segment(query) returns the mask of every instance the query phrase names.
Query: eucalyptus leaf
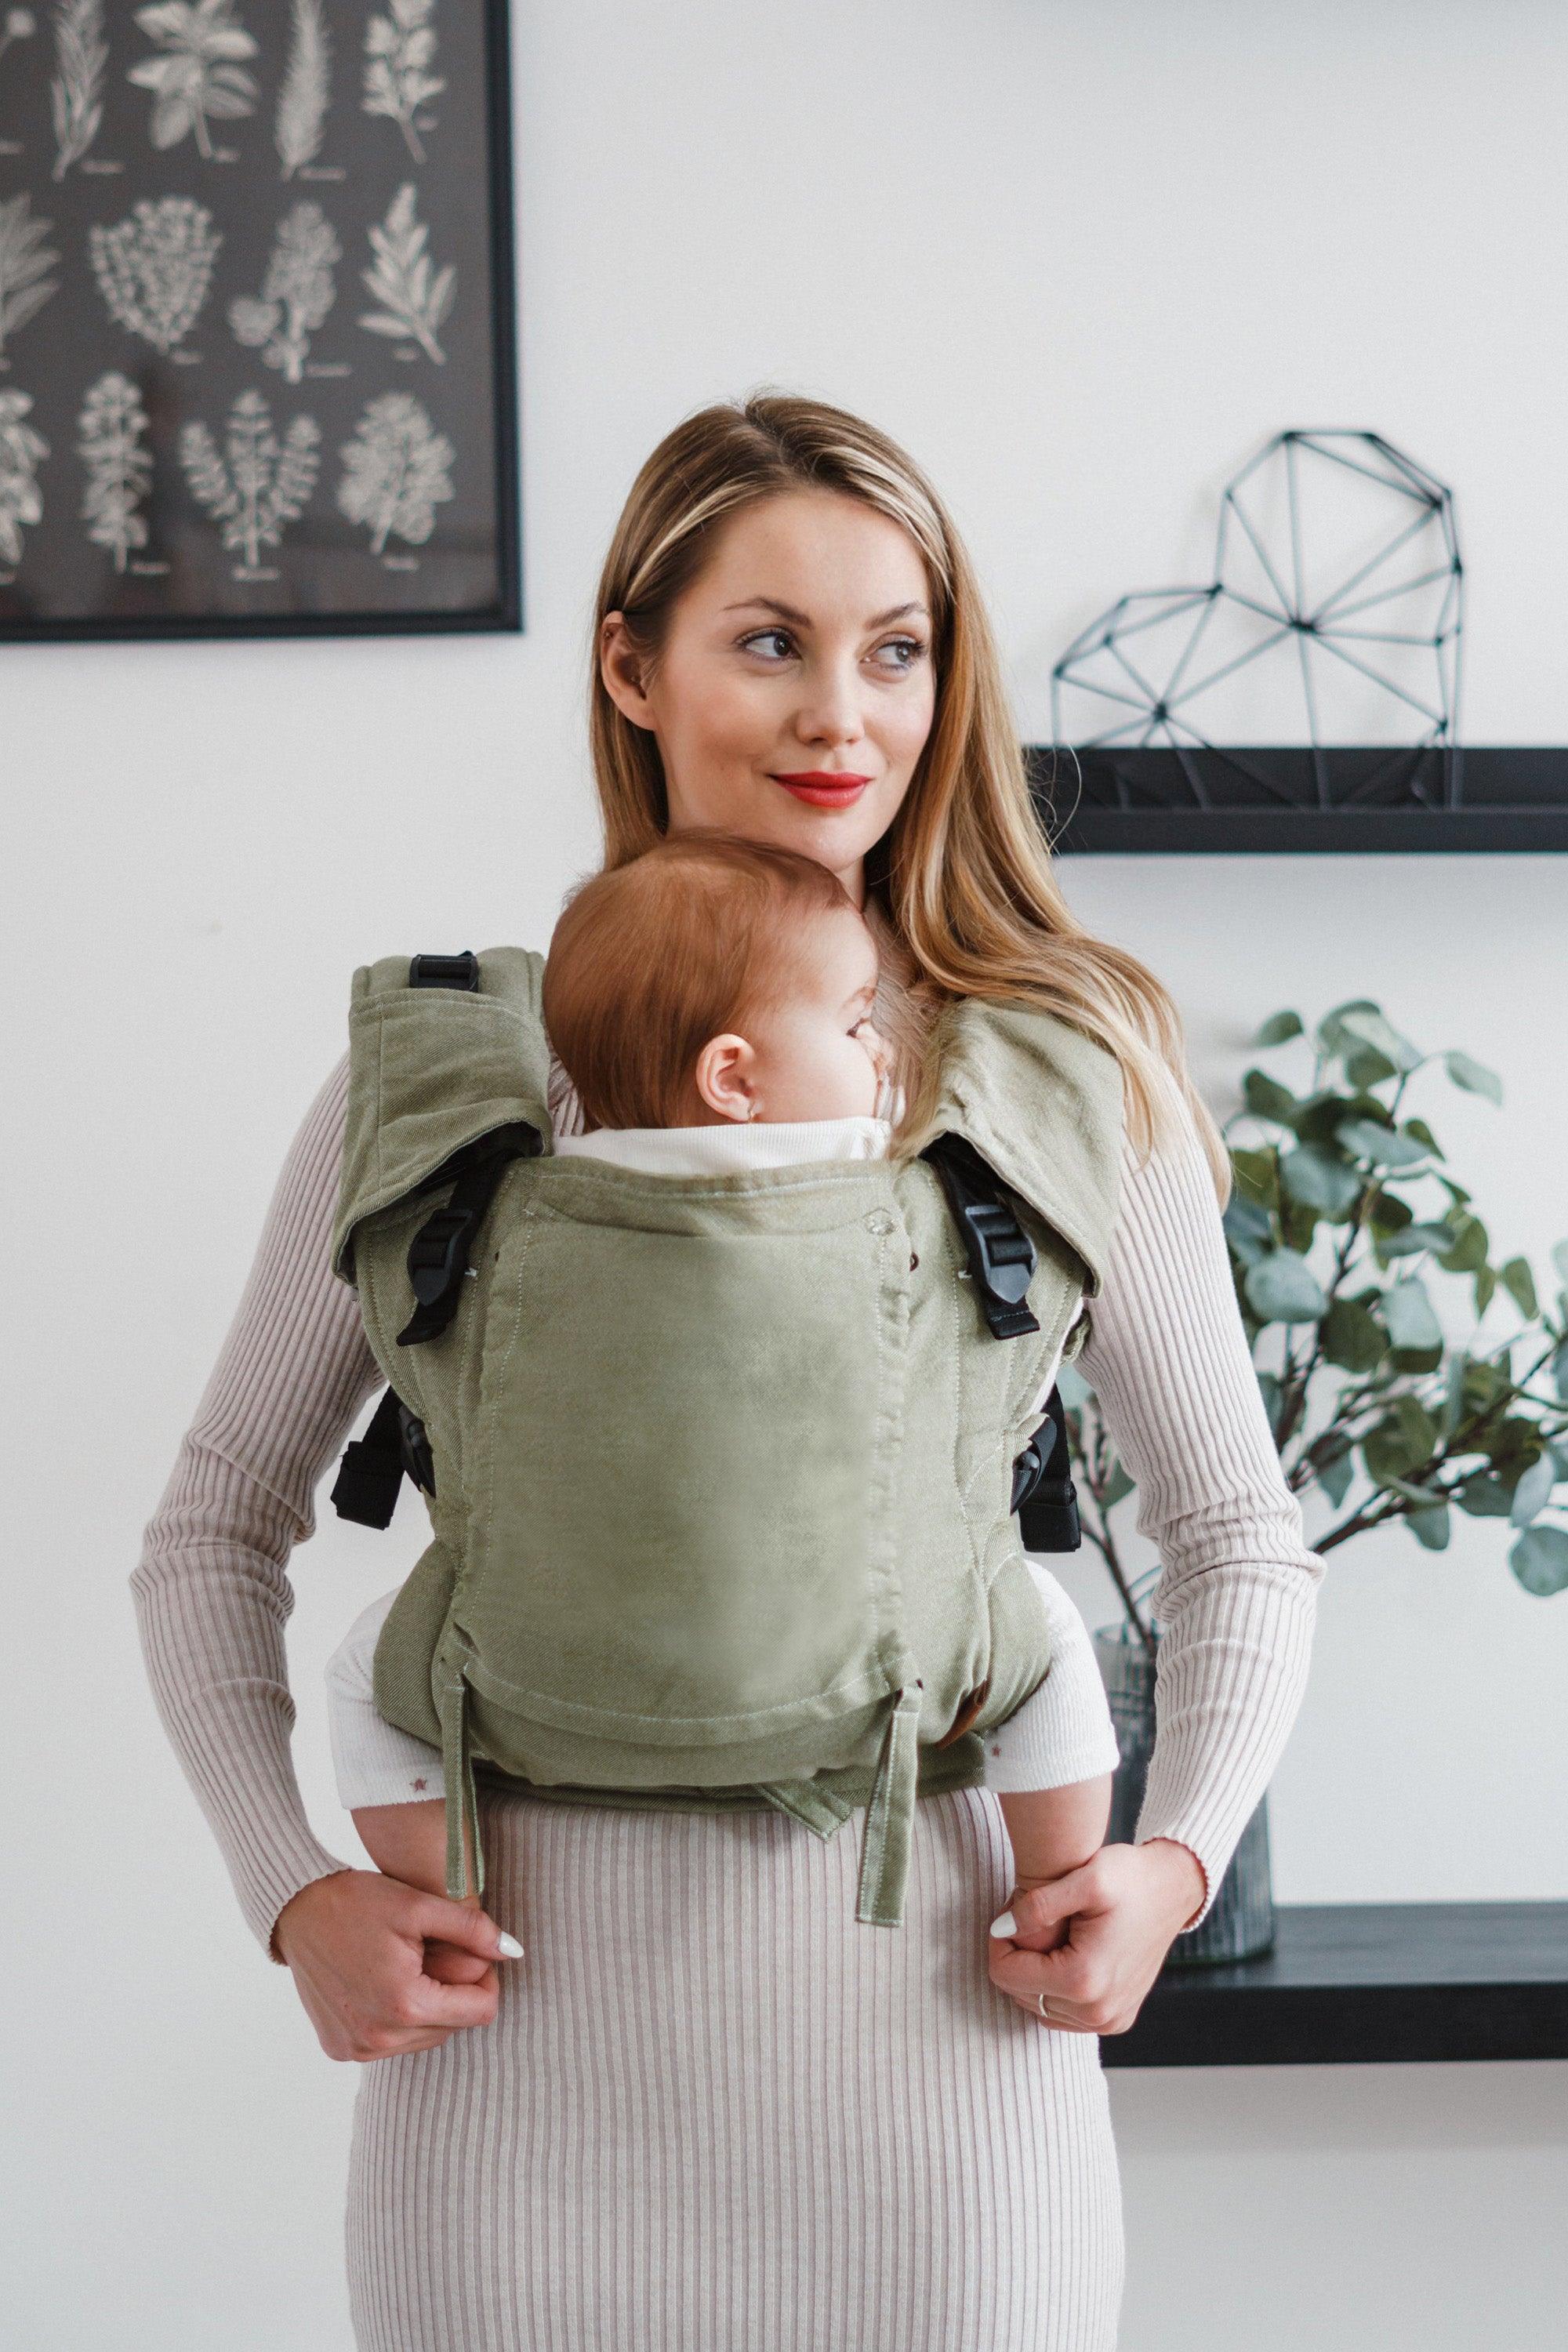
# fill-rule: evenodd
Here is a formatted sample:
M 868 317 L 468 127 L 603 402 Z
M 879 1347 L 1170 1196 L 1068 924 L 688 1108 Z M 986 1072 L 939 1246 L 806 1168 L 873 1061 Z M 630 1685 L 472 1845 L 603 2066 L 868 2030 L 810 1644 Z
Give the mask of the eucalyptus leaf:
M 1353 1459 L 1351 1450 L 1347 1448 L 1315 1465 L 1315 1475 L 1319 1485 L 1333 1507 L 1337 1509 L 1342 1503 L 1352 1483 L 1354 1475 Z
M 1557 1465 L 1551 1453 L 1547 1451 L 1524 1470 L 1515 1486 L 1510 1515 L 1512 1524 L 1521 1528 L 1528 1527 L 1549 1503 L 1558 1478 Z
M 1449 1509 L 1445 1503 L 1431 1508 L 1411 1509 L 1406 1523 L 1423 1547 L 1430 1550 L 1442 1550 L 1447 1548 L 1450 1538 L 1451 1525 Z
M 1335 1223 L 1348 1216 L 1360 1196 L 1365 1181 L 1364 1176 L 1327 1147 L 1307 1143 L 1283 1155 L 1279 1161 L 1279 1177 L 1285 1192 L 1293 1199 L 1315 1210 Z
M 1513 1299 L 1521 1313 L 1528 1320 L 1533 1320 L 1539 1313 L 1539 1305 L 1531 1270 L 1527 1261 L 1521 1256 L 1510 1260 L 1499 1269 L 1499 1279 Z
M 1441 1256 L 1440 1263 L 1446 1271 L 1458 1273 L 1474 1273 L 1486 1264 L 1489 1244 L 1486 1226 L 1478 1216 L 1468 1214 L 1457 1222 L 1454 1246 Z
M 1372 1048 L 1363 1046 L 1345 1056 L 1345 1071 L 1352 1083 L 1360 1088 L 1370 1088 L 1394 1077 L 1397 1073 L 1394 1066 Z
M 1568 1403 L 1568 1341 L 1564 1341 L 1557 1349 L 1552 1360 L 1551 1370 L 1554 1386 L 1558 1396 L 1564 1403 Z
M 1134 1483 L 1119 1461 L 1114 1463 L 1105 1488 L 1100 1499 L 1101 1509 L 1108 1511 L 1127 1496 L 1134 1491 Z
M 1266 1372 L 1258 1372 L 1257 1380 L 1272 1434 L 1277 1436 L 1283 1394 L 1280 1381 L 1275 1375 Z
M 1336 1129 L 1337 1139 L 1345 1150 L 1378 1167 L 1395 1169 L 1414 1167 L 1431 1157 L 1428 1146 L 1394 1128 L 1382 1126 L 1363 1117 L 1344 1121 Z
M 1251 1200 L 1271 1207 L 1278 1202 L 1277 1159 L 1273 1150 L 1258 1150 L 1233 1148 L 1229 1155 L 1238 1188 Z
M 1316 1034 L 1319 1044 L 1327 1054 L 1342 1055 L 1349 1049 L 1352 1041 L 1343 1026 L 1345 1016 L 1353 1013 L 1367 1013 L 1381 1016 L 1381 1009 L 1372 999 L 1349 1000 L 1331 1010 L 1320 1022 Z
M 1426 1146 L 1429 1156 L 1439 1159 L 1444 1156 L 1434 1134 L 1427 1123 L 1418 1117 L 1410 1117 L 1405 1120 L 1404 1131 Z
M 1294 1093 L 1259 1069 L 1252 1068 L 1245 1073 L 1242 1085 L 1243 1098 L 1248 1111 L 1255 1116 L 1286 1124 L 1296 1108 L 1298 1100 Z
M 1370 1196 L 1367 1206 L 1367 1223 L 1381 1244 L 1390 1235 L 1403 1232 L 1415 1222 L 1412 1210 L 1396 1195 L 1382 1186 Z
M 1382 1316 L 1394 1346 L 1399 1349 L 1426 1349 L 1442 1345 L 1443 1334 L 1423 1283 L 1416 1277 L 1394 1284 L 1383 1295 Z
M 1304 1034 L 1304 1025 L 1299 1013 L 1291 1010 L 1284 1010 L 1270 1015 L 1262 1023 L 1251 1042 L 1258 1047 L 1276 1046 Z
M 1223 1222 L 1227 1240 L 1234 1254 L 1245 1265 L 1251 1265 L 1274 1246 L 1273 1219 L 1268 1211 L 1238 1192 L 1234 1192 L 1225 1210 Z
M 1482 1096 L 1500 1107 L 1502 1100 L 1501 1081 L 1492 1071 L 1462 1052 L 1449 1051 L 1443 1057 L 1449 1079 L 1463 1090 Z
M 1247 1299 L 1262 1320 L 1289 1323 L 1314 1322 L 1325 1313 L 1328 1302 L 1317 1278 L 1307 1262 L 1296 1252 L 1279 1248 L 1247 1269 L 1244 1286 Z
M 1508 1518 L 1511 1507 L 1511 1490 L 1508 1484 L 1488 1474 L 1476 1474 L 1463 1482 L 1454 1492 L 1453 1499 L 1468 1516 Z
M 1497 1286 L 1497 1276 L 1489 1265 L 1483 1265 L 1476 1273 L 1474 1283 L 1474 1307 L 1478 1318 L 1484 1315 L 1495 1294 Z
M 1453 1228 L 1447 1224 L 1414 1223 L 1382 1238 L 1379 1244 L 1382 1255 L 1389 1259 L 1428 1252 L 1439 1254 L 1452 1246 L 1455 1237 Z
M 1359 1302 L 1346 1298 L 1335 1298 L 1322 1322 L 1323 1352 L 1328 1361 L 1350 1372 L 1363 1373 L 1375 1370 L 1388 1348 L 1387 1335 L 1370 1311 Z
M 1564 1288 L 1568 1290 L 1568 1240 L 1563 1240 L 1555 1244 L 1551 1253 L 1553 1265 Z
M 1521 1534 L 1510 1549 L 1510 1566 L 1521 1586 L 1535 1597 L 1550 1597 L 1568 1587 L 1568 1532 L 1555 1527 L 1532 1526 Z
M 1393 1065 L 1395 1069 L 1405 1072 L 1413 1070 L 1424 1058 L 1418 1049 L 1394 1029 L 1380 1012 L 1373 1009 L 1351 1008 L 1343 1012 L 1340 1019 L 1340 1029 L 1371 1048 Z

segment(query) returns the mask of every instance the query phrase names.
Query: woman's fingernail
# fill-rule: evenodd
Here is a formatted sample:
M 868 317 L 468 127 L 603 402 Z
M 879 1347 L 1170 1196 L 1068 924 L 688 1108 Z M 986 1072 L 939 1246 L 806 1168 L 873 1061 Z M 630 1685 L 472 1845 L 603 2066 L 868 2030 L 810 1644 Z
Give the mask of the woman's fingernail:
M 498 1936 L 498 1949 L 500 1956 L 509 1959 L 519 1959 L 524 1956 L 524 1948 L 514 1937 L 502 1930 Z
M 1016 1921 L 1012 1912 L 1008 1909 L 993 1921 L 990 1930 L 991 1937 L 1001 1939 L 1010 1938 L 1016 1935 Z

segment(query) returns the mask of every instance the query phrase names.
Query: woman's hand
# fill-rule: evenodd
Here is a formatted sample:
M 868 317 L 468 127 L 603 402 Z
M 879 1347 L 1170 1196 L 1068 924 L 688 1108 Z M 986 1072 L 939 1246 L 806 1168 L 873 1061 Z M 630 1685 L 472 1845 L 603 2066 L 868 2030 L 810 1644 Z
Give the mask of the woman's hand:
M 1206 1898 L 1205 1874 L 1192 1851 L 1172 1840 L 1155 1839 L 1140 1845 L 1108 1844 L 1079 1869 L 1016 1895 L 1001 1936 L 993 1927 L 988 1972 L 998 1988 L 1044 2024 L 1064 2031 L 1113 2035 L 1130 2029 L 1175 1936 L 1189 1924 Z M 1041 2015 L 1037 1998 L 1043 1992 L 1047 2014 Z
M 492 2022 L 500 2000 L 495 1961 L 521 1957 L 521 1947 L 479 1909 L 419 1890 L 375 1872 L 347 1870 L 309 1883 L 286 1904 L 274 1927 L 273 1947 L 292 1972 L 298 1991 L 324 2051 L 333 2060 L 361 2062 L 436 2047 L 458 2031 Z M 444 1966 L 440 1949 L 427 1953 L 426 1941 L 438 1948 L 457 1947 L 467 1958 Z

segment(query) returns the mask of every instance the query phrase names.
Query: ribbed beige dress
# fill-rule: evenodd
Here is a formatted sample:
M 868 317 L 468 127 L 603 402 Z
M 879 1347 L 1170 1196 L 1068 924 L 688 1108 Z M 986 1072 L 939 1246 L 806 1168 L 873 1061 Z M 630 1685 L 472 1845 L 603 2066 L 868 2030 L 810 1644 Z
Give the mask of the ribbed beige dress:
M 876 1931 L 855 1923 L 856 1841 L 819 1842 L 775 1812 L 666 1813 L 487 1797 L 488 1907 L 528 1948 L 504 1973 L 496 2024 L 364 2069 L 358 2095 L 346 2232 L 352 2304 L 361 2352 L 1106 2352 L 1114 2346 L 1122 2264 L 1119 2189 L 1097 2042 L 1037 2024 L 989 1985 L 986 1928 L 1008 1895 L 1010 1857 L 995 1796 L 978 1789 L 921 1802 L 905 1927 Z M 281 1906 L 303 1885 L 344 1864 L 312 1834 L 293 1777 L 284 1642 L 290 1550 L 313 1531 L 313 1492 L 379 1381 L 351 1294 L 327 1269 L 347 1065 L 323 1086 L 287 1157 L 244 1297 L 154 1517 L 132 1583 L 158 1706 L 264 1947 Z M 1160 1734 L 1141 1832 L 1189 1844 L 1215 1884 L 1288 1736 L 1306 1673 L 1318 1566 L 1279 1471 L 1238 1323 L 1211 1181 L 1193 1134 L 1126 1178 L 1112 1264 L 1083 1365 L 1142 1493 L 1142 1524 L 1163 1549 Z M 896 1035 L 911 1015 L 890 978 L 877 1016 Z

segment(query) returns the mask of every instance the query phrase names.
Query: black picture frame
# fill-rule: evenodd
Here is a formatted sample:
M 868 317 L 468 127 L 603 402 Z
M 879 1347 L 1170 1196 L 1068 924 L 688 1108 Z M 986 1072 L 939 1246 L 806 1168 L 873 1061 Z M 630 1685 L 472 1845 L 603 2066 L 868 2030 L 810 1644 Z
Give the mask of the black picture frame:
M 434 123 L 373 118 L 363 104 L 366 27 L 378 0 L 231 0 L 257 53 L 245 61 L 258 89 L 247 120 L 208 124 L 235 152 L 199 158 L 187 140 L 161 153 L 124 135 L 126 102 L 149 105 L 148 90 L 131 88 L 128 67 L 159 52 L 129 7 L 103 8 L 110 62 L 100 81 L 106 102 L 99 177 L 51 177 L 50 76 L 58 12 L 35 7 L 35 37 L 0 64 L 0 151 L 9 144 L 0 200 L 19 190 L 38 214 L 75 230 L 56 236 L 58 290 L 18 331 L 0 388 L 28 394 L 27 423 L 49 446 L 43 529 L 26 529 L 20 562 L 0 562 L 0 643 L 518 632 L 523 614 L 509 0 L 428 0 L 439 39 L 434 68 L 447 75 Z M 198 418 L 221 458 L 242 373 L 282 424 L 289 392 L 223 324 L 235 295 L 255 296 L 284 212 L 298 199 L 318 199 L 340 241 L 331 364 L 300 394 L 320 414 L 318 466 L 309 493 L 265 560 L 216 583 L 218 528 L 196 501 L 180 454 L 184 425 Z M 132 219 L 137 201 L 190 194 L 209 209 L 223 237 L 202 322 L 206 369 L 174 363 L 110 317 L 83 224 Z M 153 460 L 145 569 L 118 572 L 105 558 L 96 609 L 62 609 L 61 571 L 82 574 L 80 400 L 92 380 L 134 364 L 148 418 L 142 445 Z M 345 520 L 333 499 L 344 446 L 372 400 L 404 385 L 427 406 L 441 499 L 423 541 L 382 538 Z M 411 184 L 431 267 L 456 265 L 445 372 L 354 324 L 371 226 L 387 226 L 386 189 Z M 283 184 L 273 131 L 285 51 L 299 5 L 326 22 L 333 78 L 322 168 Z M 31 108 L 26 152 L 4 138 L 23 102 Z M 193 609 L 193 549 L 205 574 Z M 390 22 L 396 0 L 378 1 Z

